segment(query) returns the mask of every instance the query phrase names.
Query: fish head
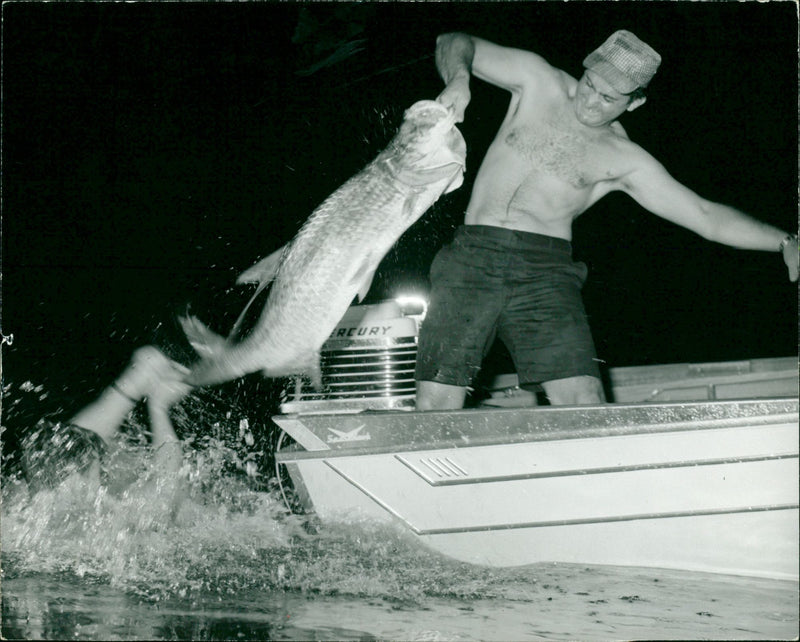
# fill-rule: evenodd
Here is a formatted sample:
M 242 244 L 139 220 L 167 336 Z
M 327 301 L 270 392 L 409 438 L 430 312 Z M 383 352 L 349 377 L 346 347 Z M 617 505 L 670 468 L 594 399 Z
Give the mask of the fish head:
M 451 191 L 462 185 L 466 162 L 466 143 L 461 133 L 456 126 L 456 119 L 454 111 L 435 101 L 423 100 L 415 103 L 405 111 L 403 123 L 391 146 L 391 151 L 396 161 L 401 165 L 404 175 L 413 174 L 417 176 L 416 184 L 437 182 L 444 176 L 451 176 L 452 180 L 445 191 Z

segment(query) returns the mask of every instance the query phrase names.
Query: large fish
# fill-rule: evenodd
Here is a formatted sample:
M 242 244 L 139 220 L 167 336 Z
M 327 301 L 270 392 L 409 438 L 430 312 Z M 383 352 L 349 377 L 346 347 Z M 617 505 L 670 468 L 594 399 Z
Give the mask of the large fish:
M 227 339 L 214 334 L 193 316 L 181 320 L 187 338 L 201 357 L 188 374 L 187 382 L 196 386 L 214 385 L 258 371 L 269 377 L 307 374 L 318 389 L 321 385 L 320 349 L 357 295 L 361 301 L 368 291 L 379 263 L 402 234 L 431 207 L 440 196 L 462 185 L 467 144 L 456 127 L 454 114 L 435 101 L 416 102 L 406 111 L 400 129 L 387 147 L 369 165 L 339 188 L 315 210 L 291 242 L 244 272 L 236 282 L 259 282 L 259 288 L 245 308 Z M 257 322 L 247 334 L 240 332 L 246 312 L 261 291 L 269 284 L 273 284 Z

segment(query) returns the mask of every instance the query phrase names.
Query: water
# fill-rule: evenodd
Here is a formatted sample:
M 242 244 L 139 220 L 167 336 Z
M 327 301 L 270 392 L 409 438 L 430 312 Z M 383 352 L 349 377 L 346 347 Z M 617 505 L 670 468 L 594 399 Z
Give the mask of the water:
M 450 560 L 426 549 L 405 532 L 390 526 L 361 522 L 320 526 L 309 517 L 290 514 L 273 482 L 259 477 L 246 450 L 253 441 L 247 423 L 231 416 L 228 443 L 208 433 L 191 441 L 181 474 L 183 483 L 178 502 L 169 485 L 154 477 L 147 448 L 130 437 L 110 460 L 106 483 L 74 476 L 55 488 L 31 494 L 24 481 L 4 473 L 2 515 L 2 633 L 5 638 L 106 640 L 219 639 L 256 640 L 401 639 L 405 640 L 670 639 L 792 639 L 798 636 L 798 584 L 790 582 L 646 569 L 544 564 L 508 569 L 488 569 Z
M 754 585 L 748 589 L 729 582 L 711 580 L 705 585 L 724 598 L 716 600 L 715 612 L 696 612 L 693 601 L 670 593 L 688 588 L 696 597 L 705 580 L 674 576 L 666 580 L 659 593 L 664 609 L 649 603 L 646 597 L 617 599 L 613 605 L 593 605 L 590 596 L 545 590 L 528 599 L 428 597 L 423 604 L 381 597 L 305 595 L 298 592 L 251 590 L 227 597 L 186 600 L 166 600 L 158 604 L 147 603 L 117 591 L 58 578 L 17 580 L 10 584 L 13 595 L 4 599 L 4 636 L 42 639 L 227 639 L 326 640 L 330 639 L 471 640 L 608 639 L 785 639 L 792 623 L 781 621 L 784 616 L 764 607 L 766 600 L 777 595 L 767 587 Z M 563 573 L 538 569 L 536 574 L 551 579 L 554 575 L 588 589 L 593 586 L 608 598 L 607 584 L 653 583 L 653 579 L 622 572 L 605 573 L 590 569 L 569 569 Z M 736 602 L 744 607 L 746 594 L 755 601 L 746 614 L 734 612 Z

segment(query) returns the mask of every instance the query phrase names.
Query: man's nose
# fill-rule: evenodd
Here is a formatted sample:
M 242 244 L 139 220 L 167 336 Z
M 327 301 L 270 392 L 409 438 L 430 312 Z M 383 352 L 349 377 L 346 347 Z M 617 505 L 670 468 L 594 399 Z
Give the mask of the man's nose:
M 593 92 L 588 97 L 586 102 L 588 107 L 595 108 L 599 105 L 600 101 L 599 95 Z

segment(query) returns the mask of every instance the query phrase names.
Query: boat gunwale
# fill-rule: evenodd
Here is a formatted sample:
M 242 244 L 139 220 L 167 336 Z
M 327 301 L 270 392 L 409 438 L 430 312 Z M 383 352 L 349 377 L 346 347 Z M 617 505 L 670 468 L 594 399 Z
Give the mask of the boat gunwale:
M 302 422 L 306 420 L 316 421 L 346 418 L 361 420 L 401 418 L 406 421 L 411 417 L 428 417 L 434 422 L 444 415 L 451 419 L 458 418 L 479 419 L 476 415 L 490 413 L 493 419 L 533 412 L 554 416 L 563 413 L 595 414 L 610 410 L 622 415 L 644 409 L 654 414 L 659 411 L 678 409 L 689 411 L 698 407 L 730 409 L 744 405 L 756 411 L 761 407 L 763 411 L 730 416 L 671 420 L 659 422 L 634 423 L 585 427 L 558 428 L 535 426 L 525 431 L 470 435 L 460 434 L 449 437 L 367 445 L 362 441 L 346 441 L 326 442 L 327 449 L 306 450 L 298 442 L 275 453 L 276 463 L 285 463 L 292 461 L 363 455 L 374 455 L 431 450 L 454 449 L 532 442 L 557 441 L 721 429 L 751 425 L 752 427 L 788 423 L 798 424 L 797 398 L 760 399 L 666 403 L 657 404 L 645 403 L 547 407 L 543 408 L 437 411 L 389 411 L 383 412 L 312 415 L 294 414 L 272 417 L 279 427 L 281 418 Z M 373 425 L 368 429 L 392 430 L 392 425 Z M 770 407 L 776 408 L 773 412 L 763 410 Z

